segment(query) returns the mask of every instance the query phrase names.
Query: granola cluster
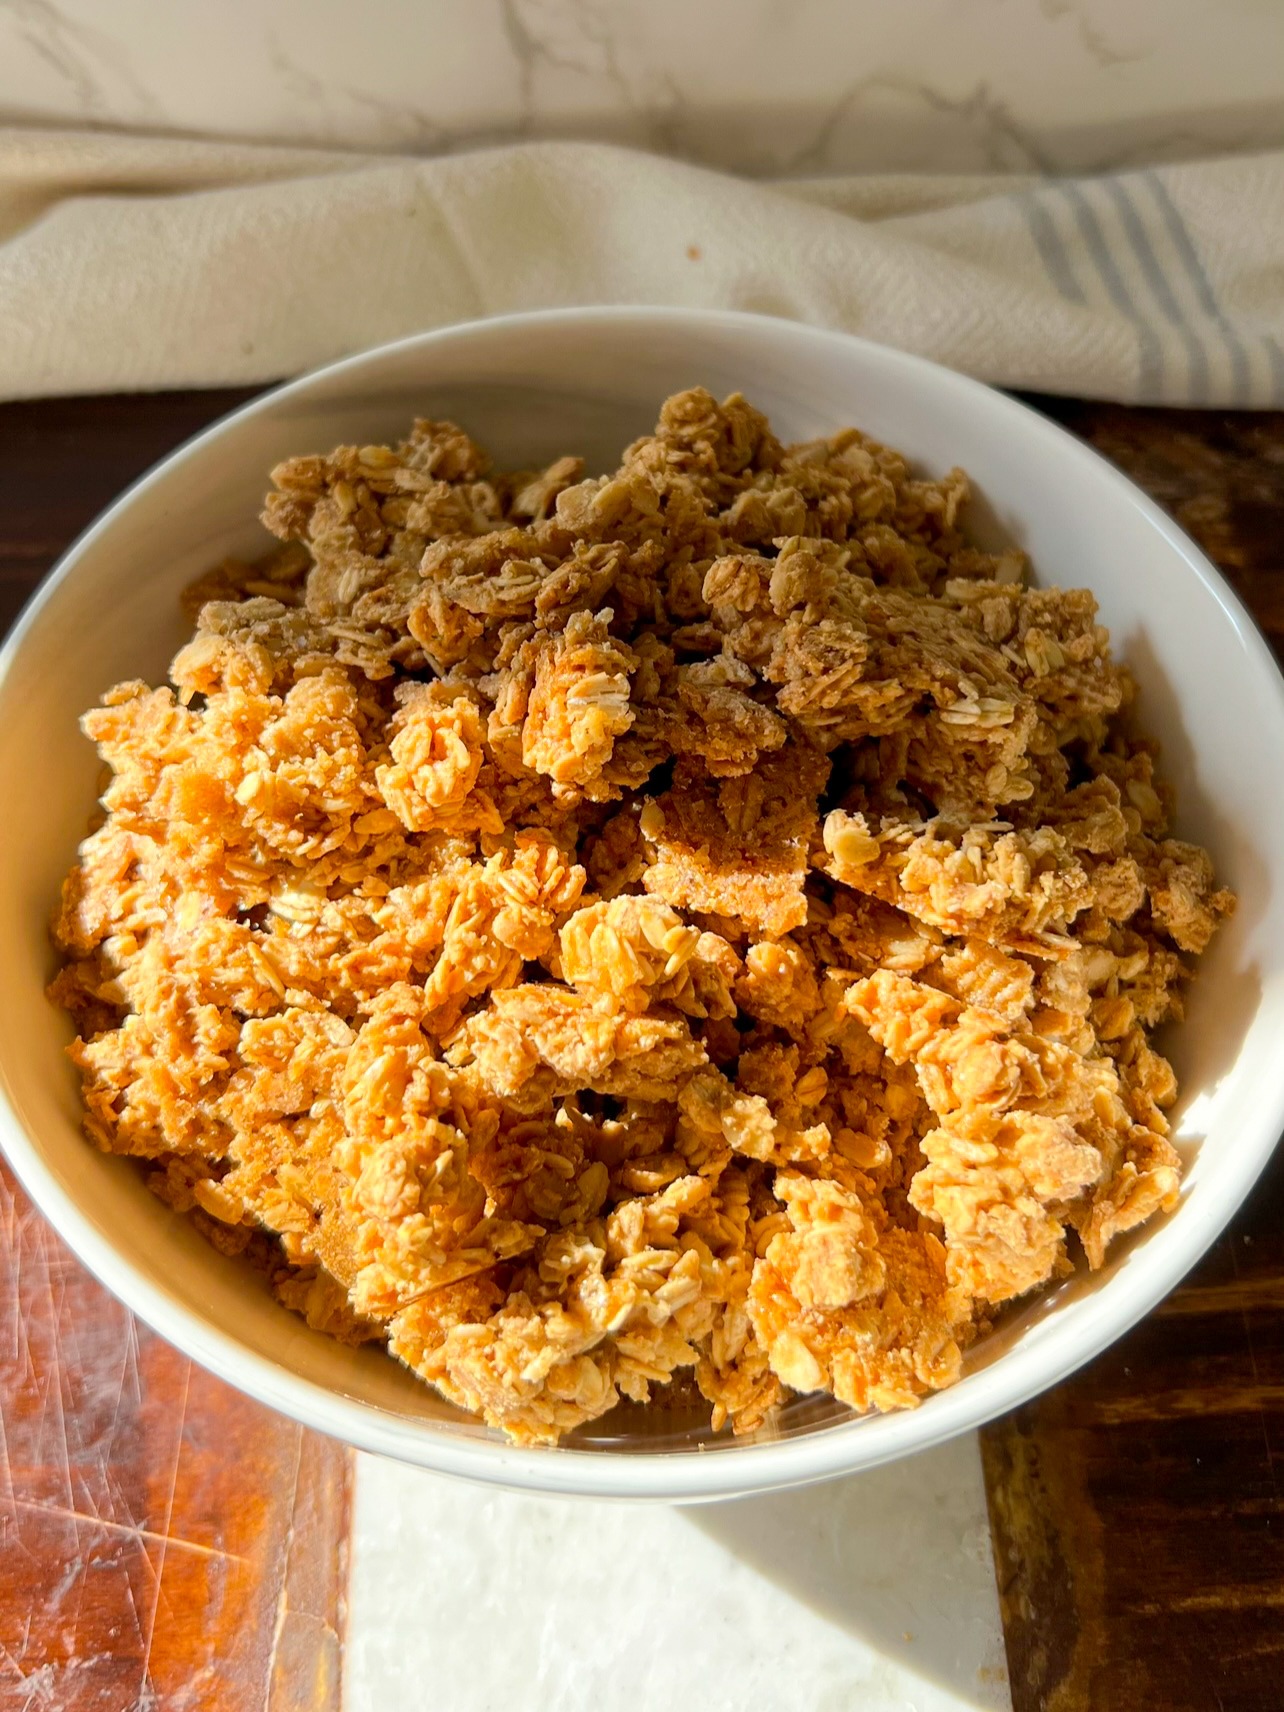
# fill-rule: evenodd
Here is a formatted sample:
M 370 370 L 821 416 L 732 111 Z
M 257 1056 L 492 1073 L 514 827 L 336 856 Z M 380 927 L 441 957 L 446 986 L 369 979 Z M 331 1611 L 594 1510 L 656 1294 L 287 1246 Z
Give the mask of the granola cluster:
M 144 1162 L 150 1184 L 225 1250 L 254 1258 L 309 1324 L 348 1340 L 377 1339 L 449 1399 L 520 1440 L 548 1441 L 680 1377 L 708 1399 L 714 1426 L 754 1431 L 788 1391 L 826 1390 L 856 1409 L 908 1407 L 959 1376 L 962 1353 L 998 1310 L 1175 1201 L 1180 1166 L 1163 1117 L 1177 1090 L 1150 1032 L 1180 1011 L 1189 964 L 1232 904 L 1201 850 L 1168 836 L 1170 804 L 1150 745 L 1124 723 L 1132 692 L 1086 592 L 1026 587 L 1021 555 L 981 553 L 962 534 L 967 478 L 916 479 L 904 458 L 855 430 L 785 448 L 746 401 L 679 393 L 611 476 L 588 479 L 570 456 L 537 473 L 500 474 L 457 426 L 420 420 L 398 447 L 346 447 L 280 465 L 263 517 L 284 545 L 256 564 L 224 563 L 192 590 L 195 635 L 172 663 L 172 688 L 122 683 L 83 722 L 111 772 L 101 815 L 62 891 L 56 997 L 74 1016 L 89 1138 Z

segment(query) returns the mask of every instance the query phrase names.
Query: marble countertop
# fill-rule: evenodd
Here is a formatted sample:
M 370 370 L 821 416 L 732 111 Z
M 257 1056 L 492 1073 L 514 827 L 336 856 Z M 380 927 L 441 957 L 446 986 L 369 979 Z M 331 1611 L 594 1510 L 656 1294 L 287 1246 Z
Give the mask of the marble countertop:
M 838 0 L 379 0 L 355 8 L 339 0 L 222 0 L 211 6 L 146 0 L 0 0 L 0 119 L 27 124 L 90 124 L 368 148 L 437 151 L 520 137 L 569 135 L 613 139 L 760 176 L 894 170 L 1078 172 L 1284 143 L 1284 9 L 1272 0 Z
M 824 1486 L 684 1509 L 534 1498 L 479 1488 L 363 1456 L 356 1465 L 344 1674 L 344 1712 L 409 1712 L 428 1683 L 432 1701 L 453 1711 L 661 1712 L 688 1707 L 717 1712 L 1008 1712 L 1010 1701 L 981 1466 L 974 1434 L 927 1453 Z

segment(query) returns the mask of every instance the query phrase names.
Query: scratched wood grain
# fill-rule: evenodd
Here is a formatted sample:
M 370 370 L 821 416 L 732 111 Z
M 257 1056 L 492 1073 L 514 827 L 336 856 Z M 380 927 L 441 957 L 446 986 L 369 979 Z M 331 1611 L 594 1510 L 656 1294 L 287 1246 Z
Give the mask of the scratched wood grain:
M 90 1281 L 0 1177 L 0 1708 L 265 1707 L 277 1712 L 336 1704 L 345 1468 L 342 1455 L 230 1394 L 140 1328 Z M 1082 1374 L 984 1433 L 983 1446 L 1015 1712 L 1280 1712 L 1284 1702 L 1284 1159 L 1279 1160 L 1214 1253 L 1156 1315 Z M 1036 402 L 1130 472 L 1195 535 L 1236 584 L 1277 649 L 1284 646 L 1284 416 L 1137 410 L 1043 399 Z M 247 394 L 220 392 L 0 405 L 0 624 L 6 624 L 55 554 L 135 473 Z
M 1242 1214 L 1190 1279 L 1149 1319 L 1078 1376 L 983 1432 L 982 1443 L 1015 1712 L 1281 1712 L 1284 1700 L 1284 1156 L 1280 1151 Z M 1146 410 L 1041 400 L 1041 404 L 1127 471 L 1188 529 L 1236 586 L 1276 650 L 1284 655 L 1284 415 Z M 1262 786 L 1284 790 L 1284 774 Z
M 345 1451 L 249 1401 L 203 1372 L 138 1323 L 87 1275 L 0 1168 L 0 1712 L 334 1712 L 338 1705 L 349 1469 Z M 116 492 L 156 458 L 233 402 L 237 395 L 160 397 L 0 407 L 0 626 L 5 627 L 50 561 Z

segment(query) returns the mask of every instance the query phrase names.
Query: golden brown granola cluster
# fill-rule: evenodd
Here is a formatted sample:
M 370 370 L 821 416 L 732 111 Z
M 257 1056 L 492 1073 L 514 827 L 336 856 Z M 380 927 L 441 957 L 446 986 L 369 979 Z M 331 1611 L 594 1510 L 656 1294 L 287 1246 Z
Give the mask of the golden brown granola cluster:
M 1230 903 L 1202 851 L 1167 837 L 1168 800 L 1150 746 L 1121 721 L 1132 692 L 1086 592 L 1026 588 L 1020 555 L 978 552 L 959 529 L 967 479 L 917 480 L 902 457 L 855 430 L 785 448 L 744 399 L 680 393 L 610 477 L 589 480 L 572 457 L 535 474 L 499 475 L 458 427 L 421 420 L 404 443 L 294 459 L 276 469 L 264 519 L 285 545 L 259 564 L 224 564 L 193 590 L 197 634 L 172 663 L 173 689 L 121 684 L 84 721 L 113 776 L 64 892 L 55 934 L 67 961 L 53 991 L 75 1018 L 89 1136 L 102 1148 L 147 1160 L 151 1185 L 229 1252 L 250 1252 L 310 1324 L 348 1339 L 377 1338 L 447 1397 L 518 1439 L 547 1441 L 688 1371 L 721 1424 L 752 1431 L 789 1389 L 829 1391 L 856 1409 L 906 1407 L 959 1376 L 962 1350 L 1004 1304 L 1068 1270 L 1071 1240 L 1096 1268 L 1113 1236 L 1174 1202 L 1179 1170 L 1163 1114 L 1177 1090 L 1149 1032 L 1181 1011 L 1181 982 Z

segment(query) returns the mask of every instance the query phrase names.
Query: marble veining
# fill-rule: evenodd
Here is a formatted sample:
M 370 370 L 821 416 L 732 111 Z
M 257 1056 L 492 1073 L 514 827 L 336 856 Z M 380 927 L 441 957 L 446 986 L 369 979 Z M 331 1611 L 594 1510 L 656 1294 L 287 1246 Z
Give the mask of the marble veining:
M 339 0 L 220 0 L 219 6 L 156 6 L 153 0 L 0 0 L 0 119 L 27 124 L 85 124 L 383 150 L 441 151 L 534 136 L 591 136 L 654 149 L 718 167 L 764 176 L 888 170 L 1082 172 L 1284 143 L 1284 9 L 1268 0 L 965 0 L 630 0 L 377 0 L 356 9 Z

